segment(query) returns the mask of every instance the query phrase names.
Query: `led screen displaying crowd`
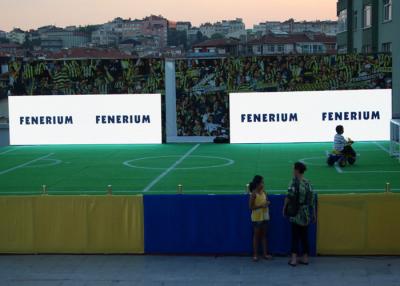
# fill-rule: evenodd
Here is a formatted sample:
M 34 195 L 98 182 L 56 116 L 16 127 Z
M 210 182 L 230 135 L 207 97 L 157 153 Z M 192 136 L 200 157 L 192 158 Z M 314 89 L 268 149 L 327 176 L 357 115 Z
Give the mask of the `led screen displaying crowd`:
M 12 60 L 7 63 L 7 66 L 3 66 L 1 78 L 7 78 L 7 82 L 3 80 L 0 88 L 3 94 L 12 95 L 53 95 L 96 94 L 115 94 L 138 93 L 147 93 L 164 92 L 164 64 L 162 60 L 158 59 L 140 59 L 108 60 L 92 59 L 90 60 L 79 60 L 45 61 L 40 60 L 30 61 Z
M 345 54 L 343 55 L 302 55 L 251 57 L 212 59 L 200 59 L 180 60 L 176 62 L 177 108 L 177 127 L 179 136 L 228 136 L 229 130 L 228 116 L 229 112 L 228 92 L 236 92 L 267 91 L 271 92 L 282 91 L 304 91 L 329 90 L 392 88 L 392 59 L 390 54 Z

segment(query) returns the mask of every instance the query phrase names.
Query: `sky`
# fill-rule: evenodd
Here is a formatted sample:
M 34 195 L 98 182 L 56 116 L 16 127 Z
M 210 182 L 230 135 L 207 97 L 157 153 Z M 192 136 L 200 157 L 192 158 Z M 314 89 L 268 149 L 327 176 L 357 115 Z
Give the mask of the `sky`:
M 336 0 L 0 0 L 0 30 L 8 31 L 15 27 L 19 27 L 25 30 L 51 24 L 59 26 L 97 24 L 106 22 L 116 17 L 131 18 L 142 18 L 151 14 L 162 15 L 172 21 L 190 21 L 196 25 L 206 22 L 214 22 L 225 19 L 243 18 L 247 28 L 251 28 L 255 24 L 269 20 L 284 20 L 291 18 L 298 20 L 314 20 L 319 19 L 323 20 L 336 19 Z

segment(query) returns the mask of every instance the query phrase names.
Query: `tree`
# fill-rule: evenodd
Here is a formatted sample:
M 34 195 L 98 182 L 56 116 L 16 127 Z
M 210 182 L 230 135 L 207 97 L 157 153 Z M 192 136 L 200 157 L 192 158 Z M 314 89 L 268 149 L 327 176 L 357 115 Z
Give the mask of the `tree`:
M 86 26 L 82 26 L 78 27 L 78 32 L 80 32 L 90 35 L 101 26 L 99 25 L 88 25 Z
M 192 42 L 192 45 L 194 45 L 205 41 L 208 40 L 208 37 L 203 35 L 199 30 L 196 35 L 196 39 Z
M 222 39 L 226 37 L 222 34 L 220 33 L 216 33 L 212 35 L 211 38 L 212 39 Z
M 179 31 L 175 29 L 169 29 L 168 32 L 168 46 L 183 46 L 186 50 L 187 46 L 187 35 L 185 31 Z
M 26 39 L 22 46 L 23 46 L 23 48 L 30 50 L 34 50 L 32 49 L 36 46 L 40 46 L 41 45 L 41 41 L 42 40 L 38 39 L 31 40 L 27 38 Z

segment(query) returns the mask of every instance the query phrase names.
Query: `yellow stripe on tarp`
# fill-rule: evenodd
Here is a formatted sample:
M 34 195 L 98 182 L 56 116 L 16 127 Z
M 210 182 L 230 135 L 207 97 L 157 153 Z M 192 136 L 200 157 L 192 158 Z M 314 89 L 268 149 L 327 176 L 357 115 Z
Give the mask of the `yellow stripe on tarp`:
M 400 194 L 386 193 L 388 194 L 369 194 L 327 195 L 320 195 L 318 199 L 318 219 L 317 242 L 317 253 L 323 255 L 400 255 L 400 229 L 399 225 L 400 211 Z
M 120 253 L 139 254 L 144 253 L 143 196 L 33 196 L 31 197 L 0 197 L 0 253 Z

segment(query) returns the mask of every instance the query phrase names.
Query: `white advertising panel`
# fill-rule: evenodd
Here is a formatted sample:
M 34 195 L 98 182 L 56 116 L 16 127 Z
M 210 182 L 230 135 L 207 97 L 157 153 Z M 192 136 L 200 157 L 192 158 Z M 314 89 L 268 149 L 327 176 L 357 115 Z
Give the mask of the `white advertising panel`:
M 10 145 L 36 145 L 59 144 L 158 144 L 162 142 L 161 94 L 131 94 L 129 95 L 79 95 L 57 96 L 9 96 Z
M 390 136 L 389 124 L 392 117 L 392 109 L 391 105 L 392 99 L 391 90 L 350 90 L 345 91 L 288 92 L 260 93 L 230 93 L 230 121 L 231 143 L 279 143 L 312 142 L 328 142 L 333 141 L 336 125 L 343 125 L 345 129 L 345 136 L 357 141 L 368 141 L 389 140 Z

